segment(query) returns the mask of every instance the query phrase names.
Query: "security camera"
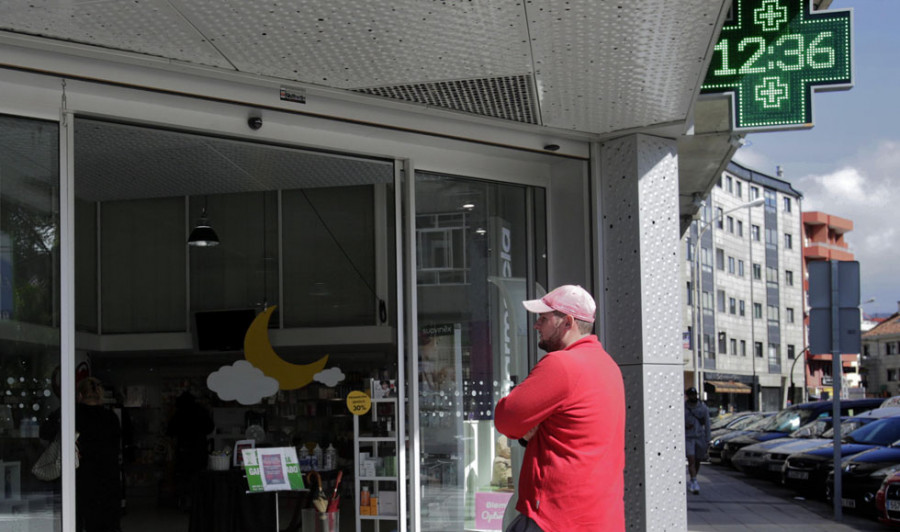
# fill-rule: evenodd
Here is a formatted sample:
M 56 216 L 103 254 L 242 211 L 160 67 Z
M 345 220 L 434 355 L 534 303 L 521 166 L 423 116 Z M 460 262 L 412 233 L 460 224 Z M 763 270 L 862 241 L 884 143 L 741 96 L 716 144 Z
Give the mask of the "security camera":
M 250 116 L 247 123 L 249 127 L 254 130 L 258 130 L 262 127 L 263 123 L 262 118 L 258 116 Z

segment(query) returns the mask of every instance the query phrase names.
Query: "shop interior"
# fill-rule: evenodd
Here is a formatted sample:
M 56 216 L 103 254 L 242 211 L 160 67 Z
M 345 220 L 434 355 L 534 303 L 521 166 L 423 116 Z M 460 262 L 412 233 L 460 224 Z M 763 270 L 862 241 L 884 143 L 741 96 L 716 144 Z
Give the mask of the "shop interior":
M 373 415 L 354 421 L 344 398 L 353 390 L 369 392 L 373 382 L 388 381 L 396 394 L 397 367 L 394 161 L 377 160 L 84 118 L 75 119 L 75 244 L 76 360 L 80 377 L 89 374 L 103 382 L 106 406 L 116 412 L 121 424 L 122 532 L 265 530 L 278 519 L 280 531 L 300 530 L 303 510 L 312 507 L 308 492 L 272 494 L 251 494 L 235 499 L 234 492 L 247 489 L 234 460 L 235 443 L 252 440 L 257 447 L 305 446 L 319 471 L 324 489 L 341 497 L 339 530 L 355 530 L 356 499 L 354 438 L 362 434 L 389 436 L 384 423 L 394 423 L 390 436 L 396 439 L 396 406 L 373 423 Z M 256 374 L 239 374 L 236 363 L 245 360 L 244 336 L 256 316 L 269 309 L 268 322 L 262 322 L 265 356 L 315 377 L 304 385 L 246 398 Z M 46 351 L 33 355 L 31 374 L 49 377 L 59 360 Z M 38 428 L 60 404 L 57 395 L 46 394 L 31 417 Z M 197 227 L 213 230 L 218 245 L 187 245 Z M 239 389 L 211 389 L 209 378 L 217 372 L 236 372 L 228 381 Z M 372 519 L 362 522 L 362 530 L 394 530 L 397 520 Z M 238 476 L 210 478 L 211 454 Z M 36 430 L 27 435 L 33 456 L 45 445 Z M 24 491 L 53 489 L 23 474 Z M 374 495 L 380 488 L 397 493 L 397 483 L 369 482 Z M 335 489 L 338 472 L 342 472 L 342 484 Z M 382 459 L 378 476 L 386 476 Z

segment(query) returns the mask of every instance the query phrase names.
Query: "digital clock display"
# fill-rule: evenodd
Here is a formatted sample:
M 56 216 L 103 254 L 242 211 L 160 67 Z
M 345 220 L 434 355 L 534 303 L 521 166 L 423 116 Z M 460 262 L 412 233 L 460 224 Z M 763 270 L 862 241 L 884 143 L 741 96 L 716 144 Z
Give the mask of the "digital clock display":
M 734 129 L 772 129 L 812 127 L 812 93 L 817 90 L 849 89 L 852 85 L 851 52 L 852 11 L 848 10 L 811 11 L 811 0 L 733 0 L 731 12 L 723 28 L 702 87 L 701 93 L 734 93 Z

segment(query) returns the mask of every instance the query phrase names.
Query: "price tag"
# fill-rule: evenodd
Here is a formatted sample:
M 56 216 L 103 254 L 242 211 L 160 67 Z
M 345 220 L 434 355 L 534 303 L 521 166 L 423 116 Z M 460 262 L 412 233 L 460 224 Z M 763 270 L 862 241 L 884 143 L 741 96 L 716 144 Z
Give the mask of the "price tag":
M 368 413 L 371 407 L 371 399 L 368 394 L 361 391 L 352 391 L 347 396 L 346 400 L 348 409 L 351 414 L 359 416 Z

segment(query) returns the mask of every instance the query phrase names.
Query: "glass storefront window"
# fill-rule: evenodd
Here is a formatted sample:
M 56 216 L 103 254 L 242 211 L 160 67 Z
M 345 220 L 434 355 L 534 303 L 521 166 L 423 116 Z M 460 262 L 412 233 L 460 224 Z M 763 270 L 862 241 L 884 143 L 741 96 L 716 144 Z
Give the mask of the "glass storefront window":
M 32 467 L 59 430 L 60 303 L 59 224 L 59 124 L 0 115 L 0 377 L 0 530 L 52 530 L 59 525 L 62 509 L 60 479 L 44 481 L 32 475 Z
M 529 200 L 542 206 L 543 194 L 523 186 L 496 183 L 425 173 L 416 174 L 416 219 L 419 367 L 419 418 L 421 498 L 420 517 L 423 530 L 500 530 L 504 508 L 513 493 L 511 443 L 493 428 L 494 404 L 528 372 L 528 320 L 520 302 L 525 299 L 529 280 L 529 239 L 545 233 L 528 227 Z M 546 270 L 537 259 L 533 265 L 541 276 Z M 542 256 L 544 244 L 534 246 Z

